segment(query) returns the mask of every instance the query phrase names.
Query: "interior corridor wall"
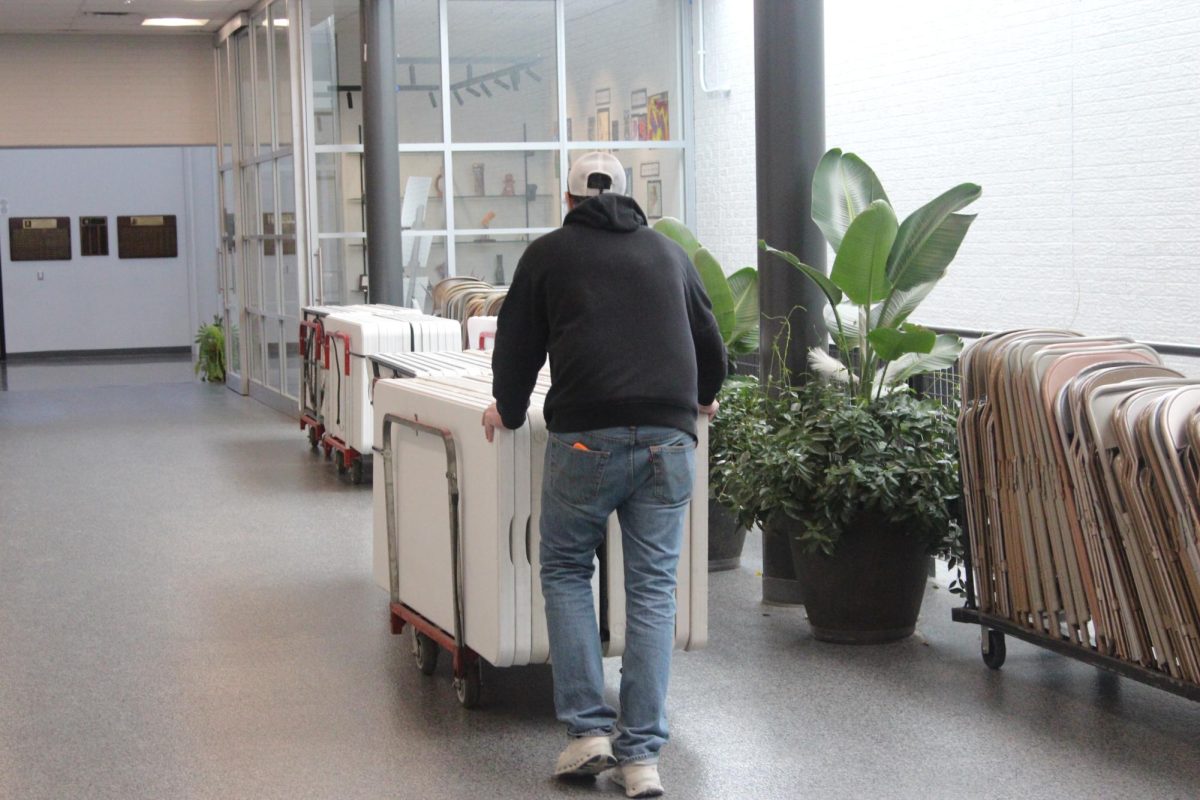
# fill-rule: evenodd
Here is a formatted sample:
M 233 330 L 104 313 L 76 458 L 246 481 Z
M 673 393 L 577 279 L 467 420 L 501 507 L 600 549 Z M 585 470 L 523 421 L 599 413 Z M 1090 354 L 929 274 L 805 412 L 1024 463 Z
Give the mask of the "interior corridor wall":
M 985 329 L 1025 326 L 1064 326 L 1090 333 L 1123 333 L 1151 341 L 1196 342 L 1195 313 L 1189 309 L 1200 274 L 1200 194 L 1194 190 L 1200 182 L 1200 4 L 1153 0 L 1021 0 L 1003 3 L 964 3 L 959 0 L 918 0 L 900 4 L 880 1 L 863 4 L 826 3 L 827 142 L 858 153 L 876 169 L 901 217 L 959 181 L 975 181 L 984 187 L 977 218 L 946 280 L 917 313 L 921 322 Z
M 218 312 L 215 147 L 55 148 L 0 148 L 0 259 L 2 266 L 5 328 L 9 353 L 75 350 L 129 349 L 190 346 L 200 320 L 208 321 Z M 13 216 L 70 216 L 73 259 L 69 261 L 10 261 L 8 219 Z M 177 215 L 178 257 L 171 259 L 118 259 L 116 216 L 159 214 Z M 85 215 L 108 217 L 109 256 L 81 257 L 78 218 Z

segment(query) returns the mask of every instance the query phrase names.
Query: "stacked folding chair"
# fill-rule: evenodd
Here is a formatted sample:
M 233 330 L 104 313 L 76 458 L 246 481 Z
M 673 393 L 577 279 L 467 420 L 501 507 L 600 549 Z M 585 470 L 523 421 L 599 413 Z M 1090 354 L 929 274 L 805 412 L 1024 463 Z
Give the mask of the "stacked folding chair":
M 1087 338 L 1061 330 L 1024 330 L 995 334 L 977 341 L 961 356 L 963 403 L 959 429 L 965 508 L 980 613 L 1002 617 L 1044 636 L 1060 639 L 1181 680 L 1200 682 L 1200 385 L 1164 365 L 1152 349 L 1123 338 Z
M 444 279 L 435 285 L 432 292 L 433 297 L 434 313 L 452 319 L 456 319 L 463 323 L 464 335 L 464 349 L 486 349 L 478 345 L 478 333 L 473 341 L 468 335 L 468 320 L 474 317 L 496 317 L 507 293 L 507 287 L 498 287 L 472 277 L 458 276 Z
M 410 356 L 389 356 L 386 368 L 396 374 L 423 375 L 409 379 L 381 379 L 374 388 L 376 453 L 387 450 L 392 472 L 390 488 L 386 476 L 377 475 L 374 484 L 375 516 L 374 559 L 376 581 L 393 592 L 393 601 L 445 631 L 453 631 L 455 578 L 452 569 L 452 526 L 447 494 L 447 454 L 444 440 L 396 422 L 410 419 L 444 431 L 453 443 L 458 487 L 464 646 L 496 667 L 547 662 L 549 651 L 538 563 L 542 475 L 548 436 L 541 410 L 550 381 L 544 370 L 534 390 L 526 425 L 515 431 L 498 430 L 493 445 L 485 441 L 480 417 L 492 401 L 491 374 L 469 364 L 447 364 L 444 375 L 431 376 L 427 363 Z M 676 647 L 690 650 L 705 646 L 707 631 L 707 427 L 702 422 L 696 459 L 696 481 L 678 573 Z M 624 653 L 625 621 L 621 533 L 614 513 L 600 557 L 594 587 L 599 625 L 607 657 Z M 395 554 L 395 582 L 393 586 L 390 553 Z M 383 434 L 386 421 L 391 420 L 390 439 Z M 389 527 L 393 537 L 389 551 Z
M 366 309 L 329 313 L 322 321 L 324 336 L 322 366 L 325 372 L 321 411 L 324 434 L 321 440 L 327 452 L 336 452 L 339 469 L 350 471 L 354 483 L 363 479 L 363 459 L 372 453 L 372 416 L 370 402 L 370 390 L 373 374 L 369 356 L 381 352 L 404 353 L 448 351 L 462 351 L 461 326 L 457 321 L 424 315 L 412 310 L 373 306 Z

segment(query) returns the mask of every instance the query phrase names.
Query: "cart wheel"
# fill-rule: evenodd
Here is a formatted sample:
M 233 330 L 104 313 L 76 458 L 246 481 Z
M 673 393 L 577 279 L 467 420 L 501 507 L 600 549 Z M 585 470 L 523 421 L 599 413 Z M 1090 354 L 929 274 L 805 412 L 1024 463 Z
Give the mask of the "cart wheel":
M 350 479 L 353 484 L 357 485 L 362 483 L 364 478 L 364 472 L 363 459 L 360 457 L 353 460 L 350 464 L 349 469 Z
M 428 636 L 418 631 L 413 626 L 412 651 L 415 662 L 419 670 L 425 675 L 432 675 L 436 669 L 439 653 L 438 645 Z
M 481 693 L 481 663 L 478 659 L 467 664 L 465 675 L 461 678 L 454 678 L 454 688 L 459 701 L 464 708 L 471 709 L 478 706 Z
M 319 451 L 320 441 L 320 437 L 317 432 L 315 427 L 310 426 L 308 429 L 307 436 L 310 447 L 314 454 Z
M 347 470 L 345 462 L 345 456 L 341 450 L 336 450 L 334 454 L 334 462 L 338 474 L 345 474 Z
M 982 658 L 987 667 L 994 670 L 999 670 L 1005 662 L 1006 656 L 1006 649 L 1005 638 L 1002 632 L 986 628 L 985 637 L 986 648 L 982 652 Z

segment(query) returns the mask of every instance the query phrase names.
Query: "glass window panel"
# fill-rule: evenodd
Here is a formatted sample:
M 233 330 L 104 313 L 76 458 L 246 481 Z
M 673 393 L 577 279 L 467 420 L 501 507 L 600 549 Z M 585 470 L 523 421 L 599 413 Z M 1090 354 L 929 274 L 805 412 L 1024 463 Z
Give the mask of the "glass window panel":
M 442 141 L 441 76 L 439 14 L 437 0 L 397 0 L 394 6 L 396 61 L 397 111 L 399 141 L 403 143 L 430 143 Z
M 610 0 L 598 14 L 595 0 L 565 0 L 566 102 L 571 141 L 683 139 L 680 79 L 681 69 L 679 3 L 675 0 Z
M 683 154 L 681 150 L 640 150 L 618 150 L 613 153 L 625 167 L 627 178 L 626 193 L 632 196 L 643 210 L 651 223 L 664 216 L 684 219 L 684 187 Z M 588 151 L 574 150 L 567 155 L 572 160 Z
M 281 248 L 277 239 L 269 238 L 262 241 L 262 258 L 260 268 L 262 276 L 263 293 L 262 304 L 262 309 L 268 313 L 281 314 L 280 301 L 280 294 L 279 261 L 278 252 Z
M 361 144 L 361 42 L 359 28 L 359 0 L 314 0 L 310 6 L 313 89 L 313 112 L 314 140 L 316 144 Z
M 277 146 L 282 147 L 290 146 L 292 142 L 291 89 L 288 33 L 289 29 L 286 3 L 282 0 L 277 0 L 270 6 L 270 18 L 272 26 L 274 53 L 274 67 Z
M 428 313 L 432 313 L 433 306 L 430 287 L 448 275 L 446 239 L 444 236 L 423 235 L 406 231 L 401 238 L 404 257 L 404 298 L 407 305 L 414 301 Z
M 444 194 L 443 155 L 438 153 L 403 154 L 400 157 L 401 189 L 402 193 L 402 218 L 404 228 L 444 230 L 446 223 Z
M 257 127 L 258 153 L 262 155 L 269 154 L 272 148 L 272 125 L 273 117 L 272 98 L 272 80 L 270 71 L 269 32 L 267 16 L 263 13 L 254 18 L 252 26 L 255 37 L 255 58 L 256 68 L 255 103 L 257 114 Z
M 274 235 L 279 233 L 276 218 L 274 162 L 265 162 L 258 165 L 259 183 L 258 199 L 259 205 L 259 231 L 265 235 Z
M 262 309 L 261 300 L 261 274 L 260 270 L 261 254 L 261 241 L 246 238 L 243 242 L 243 260 L 246 289 L 245 301 L 247 308 L 258 311 Z
M 284 319 L 284 344 L 286 360 L 285 367 L 285 393 L 290 397 L 298 399 L 301 367 L 298 338 L 299 324 L 299 317 L 289 317 Z
M 558 195 L 559 179 L 556 175 L 557 151 L 529 151 L 455 152 L 452 157 L 455 210 L 455 225 L 457 229 L 555 227 L 561 223 L 562 203 Z
M 266 383 L 270 388 L 279 390 L 281 386 L 282 362 L 282 321 L 270 318 L 264 318 L 263 322 L 265 333 L 266 359 Z
M 323 233 L 363 232 L 365 228 L 365 212 L 363 201 L 362 155 L 358 153 L 316 153 L 316 175 L 318 214 L 318 232 Z
M 226 339 L 228 351 L 227 356 L 227 363 L 230 372 L 240 375 L 242 371 L 241 365 L 240 330 L 238 322 L 240 318 L 240 308 L 232 309 L 226 313 L 226 326 L 227 334 Z
M 448 7 L 452 125 L 453 139 L 458 142 L 509 141 L 549 141 L 557 138 L 557 64 L 555 3 L 551 0 L 450 0 Z M 607 54 L 607 41 L 601 49 Z
M 263 334 L 262 317 L 252 313 L 248 318 L 249 330 L 248 337 L 248 344 L 250 363 L 250 378 L 264 384 L 263 363 Z
M 254 86 L 252 80 L 252 64 L 249 35 L 243 31 L 235 36 L 237 61 L 239 120 L 241 129 L 241 140 L 243 159 L 255 153 L 254 118 Z
M 226 253 L 232 255 L 236 250 L 237 233 L 236 218 L 236 188 L 233 169 L 221 171 L 221 231 L 222 239 Z M 234 284 L 230 283 L 226 285 L 232 287 Z
M 250 164 L 241 168 L 242 184 L 242 201 L 243 217 L 245 224 L 245 235 L 252 235 L 262 233 L 261 218 L 258 205 L 258 187 L 257 183 L 258 165 Z
M 279 179 L 279 211 L 280 231 L 283 237 L 280 243 L 281 249 L 277 255 L 279 260 L 283 297 L 283 313 L 295 313 L 299 307 L 300 281 L 296 239 L 295 189 L 294 162 L 290 155 L 276 160 Z
M 537 235 L 509 235 L 481 239 L 477 237 L 456 237 L 455 244 L 456 274 L 462 276 L 472 276 L 496 285 L 507 285 L 510 281 L 520 258 L 529 244 Z
M 221 148 L 220 153 L 220 161 L 222 165 L 231 164 L 233 159 L 233 147 L 235 136 L 236 108 L 232 102 L 234 95 L 230 72 L 231 41 L 227 39 L 216 51 L 217 67 L 217 81 Z
M 322 271 L 322 301 L 327 304 L 363 303 L 364 294 L 360 290 L 360 279 L 366 272 L 366 238 L 322 238 L 320 242 Z

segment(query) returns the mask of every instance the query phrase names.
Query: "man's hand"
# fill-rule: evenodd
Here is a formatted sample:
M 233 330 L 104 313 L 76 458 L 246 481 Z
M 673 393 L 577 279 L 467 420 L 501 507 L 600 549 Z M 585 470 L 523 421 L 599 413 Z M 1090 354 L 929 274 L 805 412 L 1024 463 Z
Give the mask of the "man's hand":
M 698 406 L 699 413 L 707 415 L 709 422 L 712 422 L 716 416 L 720 405 L 718 400 L 714 399 L 712 403 L 708 405 L 702 405 Z
M 505 426 L 499 413 L 495 401 L 485 410 L 481 421 L 485 431 L 485 437 L 489 443 L 493 441 L 494 437 L 494 432 L 496 428 L 507 429 Z

